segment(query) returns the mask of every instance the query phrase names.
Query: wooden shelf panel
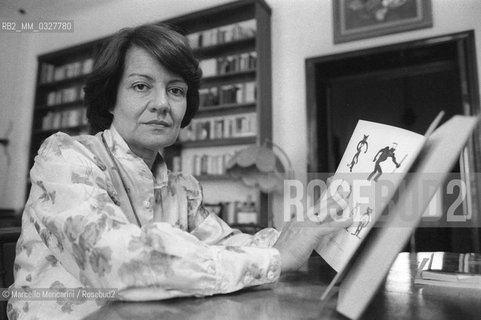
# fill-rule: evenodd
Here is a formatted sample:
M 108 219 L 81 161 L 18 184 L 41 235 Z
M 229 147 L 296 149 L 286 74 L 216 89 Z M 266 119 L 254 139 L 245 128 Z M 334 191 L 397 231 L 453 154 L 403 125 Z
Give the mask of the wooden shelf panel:
M 89 126 L 87 125 L 79 125 L 81 126 L 65 127 L 54 129 L 38 129 L 33 131 L 33 136 L 45 137 L 53 134 L 60 131 L 62 132 L 69 133 L 77 133 L 81 131 L 89 128 Z
M 209 87 L 216 84 L 222 85 L 226 85 L 230 83 L 235 83 L 251 81 L 256 81 L 256 69 L 253 70 L 241 71 L 206 77 L 202 79 L 201 83 L 201 87 Z
M 240 53 L 246 52 L 255 51 L 256 47 L 256 38 L 252 37 L 253 38 L 247 38 L 215 45 L 204 47 L 194 49 L 194 55 L 199 59 L 206 59 L 214 57 L 223 56 Z
M 92 57 L 109 37 L 104 37 L 104 38 L 93 40 L 76 46 L 70 47 L 55 51 L 43 54 L 38 57 L 38 61 L 48 63 L 54 65 L 60 65 L 85 59 L 85 58 Z
M 232 181 L 236 179 L 237 178 L 232 177 L 232 176 L 224 174 L 220 174 L 222 175 L 199 175 L 193 176 L 199 181 Z
M 39 113 L 51 111 L 56 111 L 69 109 L 80 108 L 86 108 L 85 104 L 84 106 L 84 101 L 80 100 L 78 101 L 77 101 L 66 103 L 57 104 L 49 106 L 45 105 L 42 105 L 36 106 L 34 110 Z
M 72 85 L 82 85 L 85 81 L 88 75 L 89 74 L 84 74 L 70 78 L 67 78 L 62 80 L 44 83 L 39 84 L 38 88 L 43 91 L 44 89 L 45 91 L 52 90 L 56 90 L 60 88 L 63 88 L 68 87 Z
M 242 232 L 245 233 L 250 234 L 254 234 L 258 232 L 264 228 L 261 225 L 257 224 L 247 224 L 231 223 L 230 226 L 231 228 L 238 229 Z
M 248 137 L 241 137 L 221 139 L 209 140 L 203 140 L 191 141 L 179 142 L 183 147 L 188 148 L 199 148 L 204 147 L 223 146 L 238 145 L 247 144 L 255 144 L 257 140 L 256 136 L 250 136 Z
M 216 28 L 221 26 L 256 18 L 256 9 L 257 5 L 260 5 L 262 10 L 266 10 L 270 14 L 270 9 L 264 2 L 264 0 L 242 0 L 228 3 L 218 6 L 194 12 L 164 21 L 166 23 L 175 25 L 187 33 L 192 33 L 209 29 Z
M 198 112 L 195 118 L 200 118 L 214 116 L 230 115 L 237 114 L 252 112 L 256 112 L 256 103 L 232 104 L 227 104 L 215 106 L 200 107 Z

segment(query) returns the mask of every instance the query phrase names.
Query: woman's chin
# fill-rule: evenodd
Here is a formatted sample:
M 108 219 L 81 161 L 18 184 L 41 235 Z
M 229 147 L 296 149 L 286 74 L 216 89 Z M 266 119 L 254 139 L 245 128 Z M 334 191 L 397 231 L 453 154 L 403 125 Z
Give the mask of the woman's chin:
M 154 131 L 154 132 L 150 138 L 149 136 L 149 140 L 150 140 L 155 144 L 157 144 L 161 146 L 161 148 L 167 147 L 172 145 L 176 142 L 178 135 L 171 131 L 170 132 Z
M 172 145 L 176 142 L 176 138 L 164 137 L 158 137 L 149 142 L 149 149 L 155 149 L 160 150 L 166 147 L 168 147 Z

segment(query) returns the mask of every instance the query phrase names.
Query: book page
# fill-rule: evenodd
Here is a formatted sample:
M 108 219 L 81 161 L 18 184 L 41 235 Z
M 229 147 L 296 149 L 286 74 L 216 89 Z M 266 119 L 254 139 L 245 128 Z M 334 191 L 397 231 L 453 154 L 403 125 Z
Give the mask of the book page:
M 331 186 L 341 179 L 348 182 L 351 188 L 349 199 L 349 205 L 344 214 L 351 214 L 354 220 L 353 224 L 349 227 L 331 235 L 324 237 L 319 246 L 316 250 L 330 266 L 338 272 L 343 269 L 360 244 L 362 240 L 369 231 L 392 197 L 422 148 L 426 140 L 424 136 L 413 132 L 395 127 L 367 121 L 359 120 L 334 176 Z

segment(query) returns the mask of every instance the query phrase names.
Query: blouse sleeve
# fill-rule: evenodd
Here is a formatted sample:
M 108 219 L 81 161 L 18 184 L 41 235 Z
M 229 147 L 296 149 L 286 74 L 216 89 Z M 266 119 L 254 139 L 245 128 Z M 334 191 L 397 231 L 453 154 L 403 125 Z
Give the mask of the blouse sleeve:
M 118 288 L 121 299 L 130 300 L 152 300 L 184 296 L 204 296 L 235 291 L 245 287 L 273 282 L 278 279 L 280 271 L 280 258 L 277 249 L 215 244 L 211 244 L 201 241 L 194 235 L 173 227 L 169 223 L 156 222 L 142 227 L 129 223 L 118 204 L 105 167 L 98 163 L 90 151 L 78 142 L 65 135 L 55 135 L 46 141 L 39 152 L 31 172 L 32 190 L 27 206 L 36 229 L 43 241 L 55 257 L 61 262 L 65 269 L 87 287 Z

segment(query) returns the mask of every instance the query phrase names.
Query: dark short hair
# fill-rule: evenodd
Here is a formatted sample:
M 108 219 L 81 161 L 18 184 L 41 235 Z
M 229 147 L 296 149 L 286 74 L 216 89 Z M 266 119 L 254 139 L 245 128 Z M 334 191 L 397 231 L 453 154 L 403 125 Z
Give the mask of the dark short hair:
M 163 24 L 145 25 L 132 28 L 124 28 L 108 39 L 97 56 L 92 73 L 87 78 L 84 89 L 87 108 L 87 116 L 93 134 L 109 128 L 113 119 L 111 112 L 115 106 L 119 84 L 124 71 L 125 59 L 128 49 L 134 46 L 144 49 L 149 53 L 161 64 L 171 72 L 180 75 L 188 85 L 186 113 L 181 123 L 182 128 L 188 125 L 198 110 L 199 102 L 199 89 L 202 72 L 189 44 L 185 37 L 168 26 Z

